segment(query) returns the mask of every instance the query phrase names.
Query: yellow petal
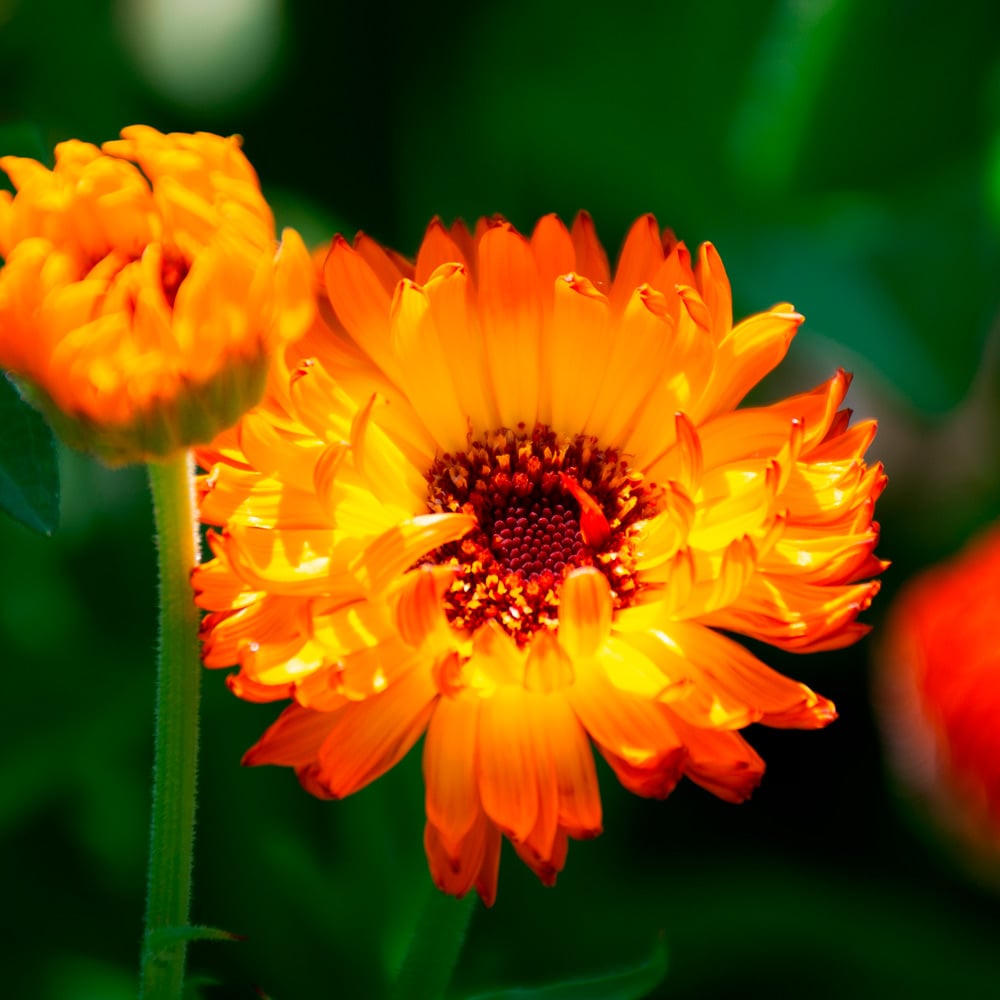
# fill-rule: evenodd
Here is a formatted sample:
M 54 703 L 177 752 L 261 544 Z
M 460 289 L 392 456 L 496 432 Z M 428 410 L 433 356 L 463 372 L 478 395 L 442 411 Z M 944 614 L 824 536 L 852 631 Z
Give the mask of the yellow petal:
M 370 491 L 380 502 L 415 513 L 426 508 L 426 481 L 421 471 L 413 465 L 391 439 L 371 418 L 379 398 L 373 395 L 364 408 L 359 411 L 352 422 L 350 439 L 354 465 L 365 478 Z
M 327 293 L 339 319 L 356 344 L 367 353 L 391 380 L 399 376 L 399 365 L 392 352 L 389 331 L 389 310 L 391 297 L 369 264 L 340 235 L 333 240 L 324 268 Z
M 350 570 L 365 588 L 377 593 L 389 586 L 407 569 L 428 553 L 441 546 L 462 537 L 476 525 L 476 519 L 468 515 L 451 513 L 418 515 L 389 529 L 368 545 L 351 563 Z
M 524 668 L 524 686 L 529 692 L 546 693 L 561 691 L 573 683 L 574 676 L 573 664 L 566 650 L 561 646 L 554 633 L 543 629 L 532 638 Z
M 478 310 L 474 306 L 474 288 L 464 267 L 445 267 L 435 272 L 424 289 L 443 352 L 450 366 L 452 383 L 460 409 L 478 431 L 499 427 L 502 422 L 487 358 L 486 348 L 481 334 Z M 469 428 L 463 424 L 463 432 Z
M 454 572 L 450 567 L 424 565 L 406 575 L 397 599 L 395 618 L 396 625 L 403 640 L 414 647 L 428 647 L 427 651 L 437 653 L 445 651 L 453 644 L 452 630 L 448 624 L 442 604 L 442 597 L 454 579 Z
M 552 374 L 550 391 L 542 394 L 542 407 L 538 418 L 560 433 L 577 434 L 584 428 L 600 392 L 611 344 L 608 330 L 609 310 L 607 299 L 588 279 L 573 274 L 555 280 L 550 334 L 543 344 L 547 359 L 543 367 Z
M 698 416 L 702 419 L 734 408 L 755 385 L 783 359 L 803 317 L 788 308 L 777 307 L 771 311 L 753 316 L 736 325 L 720 345 L 712 379 L 698 408 Z
M 393 348 L 400 361 L 402 386 L 440 450 L 446 452 L 461 450 L 465 443 L 469 417 L 461 410 L 452 380 L 451 368 L 446 358 L 426 293 L 412 282 L 404 280 L 400 284 L 394 297 L 391 314 L 391 336 Z M 458 373 L 460 378 L 468 378 L 468 373 Z
M 612 611 L 611 589 L 606 576 L 594 567 L 582 567 L 574 570 L 564 579 L 560 593 L 559 628 L 559 641 L 571 659 L 588 658 L 596 655 L 610 634 Z

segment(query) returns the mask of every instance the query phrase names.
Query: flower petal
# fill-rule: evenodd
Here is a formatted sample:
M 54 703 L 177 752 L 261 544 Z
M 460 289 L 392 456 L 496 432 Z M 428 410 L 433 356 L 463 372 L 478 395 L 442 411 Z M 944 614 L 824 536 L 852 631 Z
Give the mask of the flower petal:
M 500 686 L 491 697 L 484 699 L 480 708 L 480 723 L 476 757 L 480 791 L 483 808 L 487 815 L 502 831 L 513 839 L 524 840 L 531 832 L 537 820 L 539 806 L 538 763 L 529 721 L 525 717 L 525 698 L 530 696 L 522 689 Z
M 551 372 L 551 387 L 542 397 L 538 418 L 557 431 L 567 434 L 577 434 L 584 426 L 598 396 L 610 349 L 608 331 L 609 309 L 607 299 L 588 279 L 574 275 L 568 275 L 555 282 L 550 335 L 544 345 L 548 360 L 542 368 Z
M 320 784 L 331 796 L 339 798 L 351 794 L 374 780 L 397 763 L 421 736 L 431 716 L 437 695 L 428 671 L 414 668 L 375 696 L 362 701 L 353 702 L 331 714 L 333 722 L 314 762 L 308 766 L 309 777 Z
M 462 897 L 474 884 L 484 904 L 489 908 L 495 903 L 501 839 L 498 828 L 481 813 L 470 832 L 464 839 L 459 849 L 453 854 L 444 848 L 439 831 L 429 821 L 425 827 L 424 843 L 432 876 L 439 889 L 454 896 Z
M 560 599 L 559 641 L 572 660 L 595 656 L 610 634 L 612 611 L 611 589 L 606 576 L 594 567 L 581 567 L 570 572 L 563 581 Z
M 477 782 L 476 751 L 478 736 L 480 698 L 466 693 L 439 699 L 427 730 L 423 754 L 423 770 L 426 792 L 426 808 L 428 820 L 434 827 L 446 853 L 454 859 L 460 855 L 462 842 L 482 813 Z
M 389 586 L 408 568 L 429 552 L 449 542 L 459 539 L 475 526 L 475 519 L 468 514 L 420 514 L 389 529 L 364 548 L 350 565 L 350 571 L 362 586 L 374 593 L 380 592 Z
M 502 426 L 514 428 L 521 423 L 530 428 L 535 422 L 539 405 L 538 362 L 541 339 L 541 306 L 537 269 L 529 244 L 507 224 L 490 229 L 479 242 L 479 266 L 478 297 L 482 333 L 489 365 L 491 380 Z

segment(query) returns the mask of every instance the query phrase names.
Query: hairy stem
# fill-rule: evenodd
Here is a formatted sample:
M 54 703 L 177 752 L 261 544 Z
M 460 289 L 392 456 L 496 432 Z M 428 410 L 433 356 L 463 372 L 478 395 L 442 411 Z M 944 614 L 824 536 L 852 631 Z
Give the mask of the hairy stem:
M 193 502 L 191 458 L 186 452 L 177 458 L 148 467 L 153 500 L 158 557 L 159 603 L 159 637 L 155 724 L 155 747 L 152 814 L 145 927 L 142 954 L 140 996 L 143 1000 L 176 1000 L 182 995 L 187 941 L 182 929 L 189 925 L 197 768 L 200 667 L 198 636 L 199 616 L 188 582 L 199 552 Z

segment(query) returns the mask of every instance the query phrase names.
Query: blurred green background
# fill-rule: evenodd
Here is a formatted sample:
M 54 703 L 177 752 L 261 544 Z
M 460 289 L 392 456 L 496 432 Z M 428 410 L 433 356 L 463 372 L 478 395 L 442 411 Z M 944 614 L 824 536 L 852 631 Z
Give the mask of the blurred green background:
M 820 733 L 749 731 L 770 770 L 750 803 L 732 807 L 687 784 L 664 803 L 631 798 L 602 771 L 606 834 L 573 847 L 557 889 L 544 890 L 506 848 L 496 908 L 476 910 L 453 995 L 619 968 L 646 959 L 662 937 L 670 955 L 661 997 L 991 996 L 1000 980 L 1000 897 L 970 875 L 899 796 L 884 769 L 870 688 L 878 625 L 902 581 L 1000 514 L 1000 398 L 996 335 L 1000 263 L 1000 7 L 989 1 L 754 0 L 728 3 L 637 2 L 371 5 L 243 0 L 0 0 L 0 128 L 21 143 L 111 139 L 125 123 L 239 134 L 281 222 L 298 225 L 313 244 L 359 228 L 412 254 L 430 217 L 502 213 L 525 230 L 542 214 L 589 208 L 612 255 L 636 215 L 651 210 L 691 245 L 711 238 L 727 263 L 740 315 L 789 299 L 808 317 L 785 365 L 759 392 L 764 399 L 812 387 L 842 365 L 857 374 L 848 402 L 881 424 L 870 458 L 885 460 L 891 483 L 879 506 L 883 556 L 894 561 L 869 618 L 876 637 L 842 653 L 766 659 L 836 700 L 842 719 Z M 0 520 L 0 657 L 4 690 L 0 744 L 0 859 L 4 876 L 2 997 L 108 1000 L 133 996 L 143 907 L 151 751 L 155 611 L 153 542 L 144 476 L 64 453 L 62 526 L 53 540 Z M 277 711 L 239 702 L 211 672 L 205 690 L 194 920 L 245 935 L 245 942 L 194 944 L 190 964 L 210 998 L 378 997 L 430 889 L 422 851 L 422 788 L 417 754 L 357 797 L 335 804 L 313 801 L 284 769 L 241 770 L 239 760 Z

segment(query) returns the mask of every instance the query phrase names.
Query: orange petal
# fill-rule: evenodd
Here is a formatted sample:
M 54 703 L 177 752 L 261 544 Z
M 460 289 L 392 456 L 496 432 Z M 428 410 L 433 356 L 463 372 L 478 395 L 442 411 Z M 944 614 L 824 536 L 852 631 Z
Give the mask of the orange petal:
M 320 749 L 316 765 L 318 779 L 331 795 L 338 798 L 351 794 L 376 779 L 397 763 L 421 736 L 431 716 L 437 695 L 428 670 L 416 667 L 374 696 L 363 701 L 354 702 L 331 714 L 334 720 Z
M 678 742 L 673 732 L 664 723 L 662 707 L 658 704 L 637 696 L 618 691 L 595 670 L 586 676 L 578 675 L 576 684 L 566 692 L 566 696 L 584 728 L 598 744 L 635 766 L 652 767 L 677 749 Z
M 483 809 L 504 833 L 515 839 L 524 840 L 534 828 L 538 815 L 539 796 L 537 772 L 538 764 L 533 744 L 530 725 L 525 717 L 524 698 L 530 696 L 521 689 L 502 685 L 491 697 L 484 699 L 481 705 L 477 763 Z
M 746 800 L 761 781 L 765 768 L 764 761 L 737 732 L 706 730 L 688 725 L 683 719 L 675 718 L 670 721 L 684 743 L 687 753 L 684 768 L 685 775 L 725 801 L 738 803 Z
M 319 712 L 293 705 L 284 710 L 277 720 L 270 726 L 258 742 L 245 753 L 242 763 L 248 766 L 271 764 L 289 766 L 302 766 L 315 760 L 322 745 L 332 730 L 337 718 L 336 713 Z
M 458 851 L 453 854 L 446 850 L 436 827 L 429 821 L 425 827 L 424 843 L 432 878 L 440 890 L 461 898 L 474 884 L 484 904 L 489 908 L 495 902 L 501 838 L 496 826 L 480 813 L 470 832 L 464 839 Z
M 537 269 L 529 243 L 509 225 L 495 226 L 485 233 L 479 244 L 478 299 L 482 333 L 494 392 L 502 425 L 513 429 L 521 423 L 532 428 L 538 414 L 539 389 L 538 380 L 541 333 L 541 301 Z
M 443 697 L 439 699 L 429 724 L 423 750 L 423 771 L 426 793 L 426 809 L 428 820 L 435 828 L 446 853 L 452 858 L 460 856 L 462 842 L 482 812 L 477 782 L 476 759 L 480 700 L 476 695 L 460 694 L 456 697 Z
M 794 577 L 757 574 L 743 589 L 737 603 L 713 612 L 701 619 L 703 623 L 760 638 L 780 648 L 800 652 L 837 649 L 854 642 L 870 628 L 854 622 L 858 614 L 868 608 L 880 587 L 879 580 L 848 585 L 819 585 L 801 581 Z
M 532 640 L 525 663 L 524 672 L 524 686 L 529 691 L 537 693 L 548 693 L 561 691 L 573 683 L 574 675 L 572 661 L 558 641 L 554 633 L 542 629 Z
M 576 271 L 587 278 L 597 289 L 607 294 L 611 288 L 610 271 L 607 255 L 597 236 L 593 221 L 588 212 L 580 211 L 574 220 L 571 233 L 576 255 Z
M 401 365 L 401 386 L 432 437 L 439 451 L 450 452 L 461 450 L 466 440 L 468 417 L 462 410 L 454 389 L 453 375 L 468 378 L 468 373 L 454 373 L 438 332 L 428 297 L 423 289 L 408 280 L 400 283 L 392 303 L 391 330 L 392 343 Z
M 412 265 L 398 253 L 388 248 L 384 248 L 375 240 L 362 231 L 358 231 L 354 240 L 354 248 L 372 270 L 386 291 L 391 295 L 397 283 L 404 278 L 411 278 L 413 272 Z
M 432 652 L 440 652 L 450 647 L 453 634 L 443 610 L 442 597 L 454 579 L 454 570 L 450 567 L 425 564 L 407 574 L 401 587 L 396 608 L 396 625 L 403 640 L 414 647 L 421 647 L 428 643 Z
M 338 539 L 333 531 L 316 529 L 289 529 L 280 531 L 232 524 L 220 542 L 234 571 L 252 590 L 266 591 L 277 595 L 340 597 L 347 600 L 358 595 L 358 585 L 339 563 L 337 556 Z
M 577 269 L 576 254 L 571 237 L 567 229 L 555 214 L 549 214 L 541 218 L 533 231 L 530 242 L 538 270 L 543 301 L 547 310 L 551 309 L 550 298 L 550 291 L 556 278 Z
M 609 324 L 610 354 L 594 407 L 588 418 L 587 430 L 607 444 L 616 444 L 633 429 L 646 404 L 647 397 L 655 384 L 662 379 L 674 338 L 675 322 L 669 314 L 662 294 L 647 286 L 639 286 L 632 293 L 617 324 Z
M 362 255 L 338 235 L 334 239 L 324 266 L 324 274 L 328 296 L 341 323 L 357 345 L 365 351 L 391 379 L 398 374 L 398 366 L 392 354 L 389 336 L 389 310 L 391 294 Z
M 803 685 L 769 668 L 738 643 L 701 626 L 689 623 L 671 622 L 663 631 L 630 634 L 629 639 L 651 658 L 668 677 L 690 676 L 692 688 L 698 693 L 673 703 L 671 707 L 678 716 L 704 728 L 741 728 L 753 721 L 780 728 L 820 728 L 835 720 L 836 713 L 832 704 Z
M 636 288 L 650 281 L 664 260 L 664 252 L 656 219 L 652 214 L 646 214 L 637 219 L 630 229 L 623 245 L 617 266 L 610 298 L 611 309 L 614 314 L 621 314 Z
M 418 515 L 387 530 L 367 546 L 351 563 L 350 570 L 361 584 L 372 592 L 379 593 L 401 577 L 405 570 L 434 549 L 460 538 L 476 526 L 476 520 L 472 515 L 446 513 Z
M 435 217 L 428 225 L 418 253 L 414 278 L 420 284 L 426 283 L 435 270 L 440 266 L 447 263 L 455 263 L 467 267 L 467 261 L 464 253 L 445 227 L 439 218 Z
M 535 738 L 540 748 L 544 744 L 548 765 L 555 779 L 558 807 L 558 825 L 575 838 L 596 837 L 602 830 L 602 810 L 593 755 L 583 727 L 565 698 L 553 696 L 531 699 L 537 716 Z
M 583 567 L 572 570 L 564 579 L 560 593 L 559 641 L 571 659 L 592 657 L 596 654 L 610 634 L 613 607 L 610 586 L 605 575 L 593 567 Z
M 686 758 L 686 752 L 678 738 L 677 745 L 667 752 L 641 765 L 634 764 L 615 754 L 604 746 L 600 746 L 600 751 L 623 787 L 637 795 L 648 798 L 664 799 L 672 792 L 683 775 Z
M 601 506 L 569 475 L 559 472 L 559 480 L 564 489 L 576 499 L 580 509 L 580 522 L 581 536 L 585 544 L 592 550 L 596 551 L 604 548 L 610 539 L 611 532 L 609 524 Z
M 299 613 L 303 608 L 303 602 L 299 599 L 264 594 L 244 607 L 207 616 L 202 623 L 203 650 L 202 655 L 205 667 L 222 667 L 236 664 L 247 646 L 264 646 L 297 640 L 300 644 L 304 640 L 303 621 Z
M 803 317 L 788 308 L 777 307 L 773 310 L 752 316 L 736 325 L 719 346 L 713 377 L 699 406 L 698 414 L 701 419 L 735 408 L 749 391 L 783 359 Z
M 499 427 L 502 423 L 480 326 L 479 312 L 475 305 L 473 284 L 466 270 L 457 266 L 452 269 L 444 267 L 434 273 L 424 289 L 444 356 L 449 362 L 452 382 L 460 408 L 474 427 L 480 430 Z
M 543 393 L 539 418 L 560 433 L 577 434 L 583 428 L 598 398 L 611 346 L 611 339 L 608 334 L 609 308 L 607 299 L 588 279 L 575 275 L 568 275 L 555 282 L 550 335 L 544 345 L 546 360 L 543 369 L 551 373 L 550 393 Z
M 700 245 L 696 271 L 697 287 L 710 315 L 710 328 L 716 341 L 721 341 L 732 327 L 732 299 L 730 285 L 723 263 L 714 246 L 707 242 Z
M 557 876 L 564 866 L 568 848 L 568 841 L 566 831 L 558 830 L 551 845 L 540 851 L 532 839 L 522 842 L 513 842 L 513 846 L 521 860 L 531 868 L 546 887 L 555 886 Z

